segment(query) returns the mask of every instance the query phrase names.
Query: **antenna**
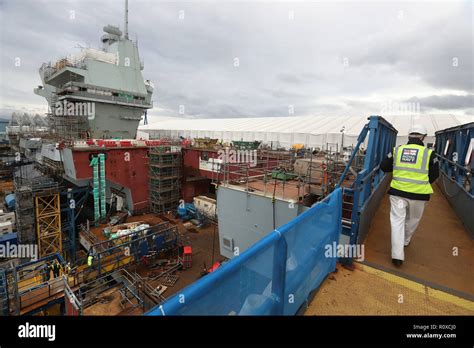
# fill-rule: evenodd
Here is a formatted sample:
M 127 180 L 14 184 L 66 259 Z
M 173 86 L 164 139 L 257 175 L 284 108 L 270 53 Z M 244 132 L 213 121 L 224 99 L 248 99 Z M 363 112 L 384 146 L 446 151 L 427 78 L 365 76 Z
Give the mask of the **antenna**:
M 124 37 L 127 41 L 129 39 L 128 34 L 128 0 L 125 0 L 125 15 L 124 32 Z

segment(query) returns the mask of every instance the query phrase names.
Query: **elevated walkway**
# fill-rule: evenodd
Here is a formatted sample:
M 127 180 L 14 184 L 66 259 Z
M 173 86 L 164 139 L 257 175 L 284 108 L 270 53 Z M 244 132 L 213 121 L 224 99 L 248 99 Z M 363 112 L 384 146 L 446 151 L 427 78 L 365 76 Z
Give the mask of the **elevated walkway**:
M 354 270 L 349 270 L 338 265 L 336 272 L 329 276 L 320 288 L 306 310 L 305 315 L 474 315 L 474 302 L 433 288 L 409 279 L 365 265 L 358 263 L 354 263 Z
M 337 270 L 325 280 L 306 310 L 304 315 L 474 315 L 474 242 L 446 198 L 437 185 L 433 185 L 434 193 L 425 208 L 424 215 L 410 244 L 405 250 L 405 262 L 399 269 L 391 263 L 390 203 L 388 194 L 384 196 L 372 220 L 365 243 L 365 261 L 354 263 L 354 270 L 349 270 L 338 265 Z
M 396 271 L 408 278 L 439 289 L 463 296 L 463 293 L 474 300 L 474 242 L 449 204 L 439 187 L 435 184 L 433 188 L 435 192 L 426 206 L 423 217 L 411 242 L 409 247 L 405 248 L 405 262 L 399 269 L 391 264 L 390 221 L 390 204 L 388 194 L 383 198 L 380 207 L 374 217 L 365 242 L 365 260 L 367 264 L 376 267 Z M 453 248 L 457 248 L 457 256 L 453 255 Z

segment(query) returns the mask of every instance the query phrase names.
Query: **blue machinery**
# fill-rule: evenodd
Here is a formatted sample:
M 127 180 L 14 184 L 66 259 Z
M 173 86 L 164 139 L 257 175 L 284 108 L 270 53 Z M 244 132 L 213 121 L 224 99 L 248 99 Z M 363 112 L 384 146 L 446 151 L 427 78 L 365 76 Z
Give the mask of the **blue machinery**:
M 379 116 L 371 116 L 368 123 L 361 132 L 358 142 L 338 184 L 331 194 L 291 221 L 273 231 L 244 252 L 231 260 L 215 271 L 207 275 L 147 313 L 147 315 L 292 315 L 298 312 L 315 292 L 327 275 L 335 269 L 337 258 L 337 252 L 329 247 L 339 242 L 353 244 L 362 240 L 367 232 L 374 209 L 370 210 L 373 205 L 378 205 L 388 183 L 388 176 L 379 170 L 380 163 L 395 145 L 397 131 L 389 123 Z M 348 188 L 341 188 L 361 145 L 367 141 L 367 149 L 363 168 L 358 174 L 353 184 Z M 343 203 L 353 207 L 345 210 L 346 216 L 343 220 Z M 342 220 L 347 221 L 343 227 Z
M 184 203 L 184 205 L 180 204 L 177 209 L 178 216 L 184 221 L 188 221 L 192 219 L 196 219 L 200 223 L 196 226 L 198 227 L 203 227 L 206 223 L 206 217 L 201 213 L 197 210 L 193 203 Z
M 454 210 L 469 232 L 471 237 L 474 238 L 474 216 L 473 212 L 474 200 L 474 185 L 472 180 L 472 176 L 474 169 L 474 122 L 436 132 L 436 151 L 440 164 L 440 177 L 438 184 L 450 203 Z

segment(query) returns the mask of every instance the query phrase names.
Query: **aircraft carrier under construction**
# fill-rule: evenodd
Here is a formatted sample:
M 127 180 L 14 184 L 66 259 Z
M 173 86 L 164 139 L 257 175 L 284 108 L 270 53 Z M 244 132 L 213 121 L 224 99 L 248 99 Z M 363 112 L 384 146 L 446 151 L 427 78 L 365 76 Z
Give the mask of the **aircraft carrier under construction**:
M 229 139 L 224 128 L 213 137 L 188 135 L 184 130 L 165 135 L 147 126 L 139 128 L 140 121 L 147 119 L 147 110 L 152 109 L 153 83 L 143 76 L 138 46 L 128 35 L 128 8 L 126 4 L 123 31 L 115 26 L 105 25 L 101 49 L 83 48 L 80 53 L 40 65 L 41 84 L 33 92 L 47 100 L 49 112 L 45 117 L 14 113 L 0 145 L 0 248 L 4 257 L 0 259 L 0 315 L 317 315 L 474 315 L 474 188 L 472 177 L 474 166 L 474 123 L 458 124 L 428 135 L 440 165 L 440 175 L 433 187 L 435 191 L 411 244 L 405 251 L 408 261 L 401 267 L 392 266 L 390 248 L 389 197 L 387 191 L 392 175 L 379 169 L 382 161 L 403 139 L 396 128 L 398 123 L 385 116 L 364 116 L 356 138 L 344 137 L 344 131 L 329 140 L 322 132 L 319 144 L 293 137 L 283 146 L 274 139 L 259 138 L 255 132 Z

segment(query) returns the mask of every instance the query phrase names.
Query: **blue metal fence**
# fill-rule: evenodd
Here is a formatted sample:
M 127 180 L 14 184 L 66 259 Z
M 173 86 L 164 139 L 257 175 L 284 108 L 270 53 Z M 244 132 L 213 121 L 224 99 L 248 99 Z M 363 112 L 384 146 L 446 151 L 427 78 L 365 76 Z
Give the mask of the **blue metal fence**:
M 358 172 L 355 180 L 349 188 L 344 188 L 344 201 L 350 203 L 351 208 L 349 212 L 350 216 L 347 217 L 348 224 L 343 224 L 342 234 L 349 236 L 349 244 L 361 243 L 366 235 L 372 215 L 377 209 L 367 209 L 371 205 L 376 205 L 380 200 L 383 195 L 387 182 L 388 184 L 387 175 L 380 170 L 380 164 L 385 157 L 392 151 L 396 143 L 397 131 L 392 125 L 380 116 L 370 116 L 369 121 L 364 127 L 359 136 L 358 141 L 337 186 L 341 187 L 353 163 L 355 157 L 359 152 L 360 146 L 365 143 L 368 135 L 363 168 Z
M 470 234 L 471 238 L 474 238 L 474 215 L 472 214 L 474 207 L 474 186 L 472 176 L 474 169 L 474 122 L 436 132 L 436 153 L 439 159 L 440 171 L 440 177 L 438 181 L 440 187 L 458 216 Z
M 463 190 L 474 196 L 474 186 L 470 180 L 474 171 L 474 161 L 472 157 L 474 154 L 474 122 L 436 132 L 436 150 L 440 163 L 440 170 L 450 178 Z
M 313 291 L 318 288 L 329 272 L 334 271 L 337 259 L 335 251 L 329 248 L 338 242 L 341 228 L 342 194 L 341 189 L 337 189 L 324 199 L 291 221 L 272 232 L 240 255 L 235 257 L 215 271 L 194 283 L 169 299 L 163 304 L 149 311 L 146 315 L 293 315 L 304 305 Z

